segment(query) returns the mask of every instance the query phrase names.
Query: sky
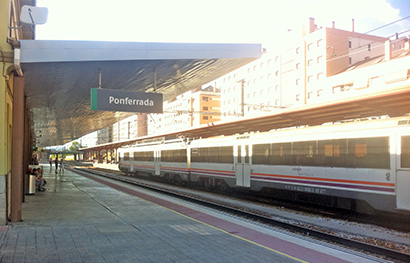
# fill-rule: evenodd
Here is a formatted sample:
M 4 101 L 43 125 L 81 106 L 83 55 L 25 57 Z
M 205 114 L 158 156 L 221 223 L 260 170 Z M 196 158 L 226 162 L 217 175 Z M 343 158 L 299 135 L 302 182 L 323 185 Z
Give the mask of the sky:
M 48 7 L 48 20 L 46 24 L 36 26 L 36 39 L 59 40 L 86 40 L 109 41 L 200 43 L 259 43 L 269 50 L 282 48 L 287 45 L 286 41 L 300 35 L 301 27 L 307 24 L 309 17 L 315 18 L 315 23 L 320 27 L 331 27 L 334 20 L 337 29 L 351 30 L 352 19 L 355 19 L 355 32 L 364 33 L 410 15 L 410 0 L 257 0 L 208 0 L 204 1 L 192 0 L 72 0 L 37 0 L 37 6 Z M 384 28 L 370 34 L 386 37 L 410 29 L 410 18 Z M 410 35 L 407 31 L 406 36 Z

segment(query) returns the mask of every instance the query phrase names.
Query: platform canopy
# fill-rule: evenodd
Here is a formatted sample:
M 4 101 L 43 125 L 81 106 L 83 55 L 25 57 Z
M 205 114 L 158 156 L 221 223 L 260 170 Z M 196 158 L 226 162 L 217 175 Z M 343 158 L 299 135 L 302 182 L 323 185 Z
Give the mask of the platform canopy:
M 33 128 L 36 145 L 42 147 L 64 144 L 87 134 L 105 127 L 129 116 L 136 113 L 100 111 L 92 111 L 90 104 L 90 89 L 99 87 L 100 83 L 103 89 L 113 89 L 162 93 L 165 100 L 205 84 L 226 74 L 256 59 L 261 56 L 261 44 L 255 44 L 152 43 L 118 42 L 72 41 L 20 40 L 21 46 L 21 64 L 24 74 L 26 92 L 28 105 L 33 122 Z M 101 82 L 99 80 L 99 72 L 101 72 Z

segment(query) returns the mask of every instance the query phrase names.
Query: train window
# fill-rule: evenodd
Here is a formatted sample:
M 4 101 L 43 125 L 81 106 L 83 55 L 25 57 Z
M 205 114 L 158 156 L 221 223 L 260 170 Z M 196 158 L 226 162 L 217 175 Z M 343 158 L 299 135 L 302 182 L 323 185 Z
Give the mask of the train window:
M 210 147 L 208 150 L 207 162 L 215 163 L 218 162 L 220 155 L 219 147 Z
M 348 139 L 348 157 L 347 161 L 348 167 L 361 168 L 383 168 L 387 169 L 390 168 L 390 160 L 389 141 L 389 137 L 377 137 L 373 138 L 366 138 Z
M 271 144 L 257 144 L 252 146 L 252 155 L 253 153 L 252 159 L 252 163 L 255 164 L 270 164 L 271 146 Z
M 404 168 L 410 168 L 410 136 L 403 136 L 401 139 L 401 167 Z
M 221 149 L 221 155 L 220 162 L 223 163 L 233 163 L 233 147 L 231 146 L 223 146 L 225 147 L 220 147 Z
M 242 149 L 240 145 L 238 147 L 237 159 L 237 163 L 242 163 L 241 158 L 242 154 L 242 150 L 240 149 Z
M 363 157 L 367 156 L 367 145 L 365 144 L 355 144 L 355 156 L 358 157 Z
M 331 145 L 325 145 L 325 157 L 332 157 L 334 153 L 333 152 L 333 145 L 329 144 Z
M 314 157 L 316 156 L 316 141 L 305 141 L 303 142 L 295 142 L 293 145 L 293 153 L 295 165 L 314 166 L 316 166 L 316 161 Z
M 201 160 L 200 156 L 201 148 L 194 148 L 192 149 L 191 150 L 191 161 L 194 162 L 200 162 L 200 158 Z
M 124 161 L 129 161 L 130 160 L 129 155 L 131 154 L 127 153 L 124 153 Z
M 276 165 L 292 165 L 293 163 L 292 150 L 292 144 L 290 143 L 278 143 L 276 144 L 272 144 L 271 155 L 270 163 Z
M 318 156 L 316 156 L 316 165 L 320 166 L 333 167 L 347 167 L 346 161 L 347 149 L 347 139 L 336 139 L 334 140 L 328 140 L 318 141 Z
M 134 157 L 132 158 L 136 161 L 154 161 L 154 152 L 152 151 L 147 151 L 143 152 L 134 152 Z
M 165 150 L 161 152 L 161 161 L 166 162 L 186 162 L 187 160 L 186 150 L 182 149 L 178 149 L 180 150 Z
M 337 167 L 374 168 L 389 168 L 390 164 L 389 141 L 389 137 L 378 137 L 376 138 L 340 139 L 316 141 L 308 141 L 289 143 L 281 143 L 253 145 L 253 155 L 252 160 L 253 164 L 290 165 Z M 408 146 L 407 151 L 407 156 L 401 158 L 407 158 L 408 161 L 401 162 L 410 168 L 410 135 L 406 142 Z
M 220 147 L 212 147 L 196 148 L 191 150 L 191 158 L 192 162 L 202 162 L 223 163 L 233 163 L 233 146 L 224 146 Z
M 249 163 L 249 145 L 245 145 L 245 163 Z

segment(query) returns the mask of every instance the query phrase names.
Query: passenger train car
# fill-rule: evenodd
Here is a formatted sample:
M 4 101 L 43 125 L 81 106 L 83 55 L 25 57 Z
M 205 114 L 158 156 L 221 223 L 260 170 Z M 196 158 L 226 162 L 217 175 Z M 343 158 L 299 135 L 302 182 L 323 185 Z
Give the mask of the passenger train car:
M 139 144 L 119 149 L 119 167 L 123 172 L 158 176 L 172 181 L 200 183 L 205 186 L 224 189 L 230 187 L 264 192 L 276 196 L 317 203 L 369 213 L 377 211 L 404 213 L 410 212 L 410 117 L 406 117 L 342 123 L 298 128 L 290 128 L 261 133 L 256 133 L 189 140 L 185 139 Z

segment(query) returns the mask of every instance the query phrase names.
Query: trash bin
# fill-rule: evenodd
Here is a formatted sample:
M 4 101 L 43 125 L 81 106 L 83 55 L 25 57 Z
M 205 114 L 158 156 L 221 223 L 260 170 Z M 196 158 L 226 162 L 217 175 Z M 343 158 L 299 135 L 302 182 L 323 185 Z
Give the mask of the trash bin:
M 27 193 L 25 194 L 30 195 L 35 194 L 36 190 L 36 175 L 28 175 L 28 186 Z

